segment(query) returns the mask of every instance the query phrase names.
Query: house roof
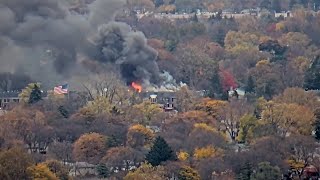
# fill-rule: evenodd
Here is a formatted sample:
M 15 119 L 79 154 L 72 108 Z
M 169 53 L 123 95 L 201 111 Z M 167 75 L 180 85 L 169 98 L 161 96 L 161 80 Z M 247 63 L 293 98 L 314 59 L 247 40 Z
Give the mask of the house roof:
M 18 98 L 20 93 L 22 92 L 20 91 L 2 91 L 4 92 L 0 92 L 0 98 L 10 98 L 8 99 L 13 98 Z M 47 93 L 48 95 L 47 91 L 43 91 L 42 93 L 42 97 L 47 97 Z
M 142 92 L 141 95 L 142 97 L 147 98 L 148 98 L 152 95 L 157 95 L 157 98 L 174 98 L 176 97 L 176 93 L 174 92 L 152 92 L 148 91 L 150 92 Z
M 22 92 L 20 91 L 3 91 L 5 92 L 0 92 L 0 98 L 18 98 L 20 93 Z

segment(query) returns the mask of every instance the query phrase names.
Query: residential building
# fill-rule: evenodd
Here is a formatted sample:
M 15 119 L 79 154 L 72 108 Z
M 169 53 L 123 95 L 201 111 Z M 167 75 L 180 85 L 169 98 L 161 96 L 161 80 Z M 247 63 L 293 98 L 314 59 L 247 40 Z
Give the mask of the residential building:
M 163 108 L 165 112 L 171 111 L 175 111 L 176 109 L 176 104 L 177 98 L 176 100 L 175 92 L 143 92 L 141 94 L 143 98 L 143 99 L 147 99 L 150 100 L 151 103 L 155 104 L 159 104 L 160 108 Z

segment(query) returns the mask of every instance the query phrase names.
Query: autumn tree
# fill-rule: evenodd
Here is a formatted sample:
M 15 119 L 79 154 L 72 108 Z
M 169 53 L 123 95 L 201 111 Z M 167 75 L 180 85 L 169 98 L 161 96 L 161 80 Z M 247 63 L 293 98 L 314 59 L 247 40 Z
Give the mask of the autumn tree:
M 28 147 L 31 152 L 37 152 L 42 149 L 46 149 L 52 139 L 51 128 L 47 124 L 44 113 L 36 109 L 33 109 L 28 107 L 24 107 L 18 106 L 11 111 L 6 114 L 3 118 L 8 125 L 18 137 L 26 143 Z
M 177 159 L 180 161 L 185 161 L 190 157 L 189 153 L 188 153 L 184 151 L 179 151 L 181 152 L 177 153 Z
M 235 80 L 235 79 L 231 73 L 226 70 L 221 70 L 220 73 L 221 82 L 222 88 L 224 92 L 230 90 L 232 87 L 232 89 L 236 89 L 238 86 Z
M 320 70 L 319 72 L 320 64 L 320 57 L 317 57 L 313 62 L 310 67 L 307 71 L 305 76 L 305 80 L 304 87 L 307 89 L 313 90 L 320 89 Z
M 284 77 L 283 78 L 284 82 L 287 87 L 303 87 L 304 83 L 305 77 L 306 72 L 310 65 L 310 61 L 307 57 L 301 56 L 300 56 L 293 59 L 285 65 L 285 70 L 286 72 Z
M 220 132 L 216 129 L 215 128 L 203 123 L 196 123 L 187 138 L 187 142 L 183 145 L 185 145 L 185 149 L 189 150 L 190 152 L 194 150 L 195 149 L 204 148 L 213 146 L 216 149 L 213 149 L 216 153 L 216 150 L 220 149 L 225 147 L 227 139 L 226 135 L 222 132 Z M 221 153 L 217 153 L 215 154 L 219 154 Z M 213 150 L 211 149 L 209 149 L 209 150 Z
M 205 112 L 207 112 L 208 115 L 213 117 L 213 119 L 217 120 L 221 116 L 221 112 L 222 114 L 224 108 L 226 107 L 228 103 L 226 101 L 216 100 L 208 98 L 203 98 L 205 99 L 201 99 L 201 100 L 197 105 L 196 103 L 196 108 L 197 110 L 201 110 Z
M 215 148 L 211 146 L 206 146 L 208 147 L 196 148 L 194 151 L 194 157 L 197 161 L 198 160 L 209 158 L 221 156 L 223 153 L 223 151 L 221 149 Z
M 250 115 L 244 115 L 240 120 L 240 127 L 239 135 L 237 139 L 241 142 L 250 142 L 250 141 L 253 137 L 253 132 L 255 128 L 258 124 L 258 121 L 254 116 Z
M 280 79 L 279 80 L 279 75 L 275 66 L 275 65 L 266 60 L 261 60 L 256 64 L 254 68 L 251 69 L 250 74 L 252 77 L 254 81 L 255 87 L 255 92 L 256 92 L 258 96 L 263 96 L 268 99 L 271 99 L 271 97 L 279 92 L 280 92 L 283 87 L 283 85 Z
M 155 139 L 154 143 L 149 152 L 146 156 L 146 160 L 153 166 L 157 166 L 164 162 L 168 160 L 175 160 L 176 158 L 174 153 L 171 148 L 167 143 L 162 137 L 159 136 Z
M 298 32 L 290 32 L 288 33 L 283 35 L 283 36 L 280 40 L 282 43 L 283 44 L 288 47 L 288 53 L 290 53 L 290 55 L 295 57 L 299 56 L 303 56 L 305 53 L 305 52 L 311 41 L 311 39 L 305 34 Z
M 239 128 L 240 124 L 240 118 L 246 114 L 250 114 L 252 112 L 252 108 L 250 106 L 246 101 L 234 99 L 231 99 L 229 103 L 227 103 L 227 104 L 220 114 L 219 119 L 221 128 L 223 128 L 228 134 L 232 141 L 235 141 L 238 134 L 240 130 Z
M 136 8 L 140 8 L 143 9 L 150 10 L 154 9 L 155 5 L 153 4 L 152 0 L 129 0 L 127 1 L 127 5 L 132 11 Z
M 310 91 L 305 91 L 304 89 L 298 88 L 286 88 L 283 93 L 275 97 L 274 100 L 275 102 L 284 103 L 292 103 L 307 107 L 311 109 L 312 110 L 316 109 L 319 105 L 319 100 L 318 102 L 317 96 L 314 92 Z
M 186 112 L 194 109 L 194 106 L 196 102 L 197 98 L 197 97 L 194 91 L 190 90 L 187 86 L 183 86 L 176 92 L 177 104 L 177 110 L 180 112 Z
M 166 173 L 163 167 L 162 166 L 158 166 L 154 167 L 150 164 L 145 164 L 144 162 L 139 168 L 132 172 L 129 172 L 124 178 L 124 180 L 138 180 L 142 179 L 149 180 L 161 180 L 166 179 Z
M 179 47 L 179 48 L 176 53 L 177 75 L 180 81 L 187 83 L 190 87 L 198 89 L 208 89 L 207 85 L 209 80 L 213 75 L 212 69 L 214 69 L 217 63 L 207 54 L 202 50 L 195 46 L 188 46 L 186 47 Z M 197 61 L 194 60 L 197 59 Z
M 84 134 L 74 143 L 73 152 L 74 158 L 79 161 L 83 161 L 95 164 L 97 164 L 104 155 L 105 152 L 107 148 L 107 137 L 97 133 L 92 133 L 88 134 Z
M 185 166 L 181 168 L 178 175 L 178 179 L 181 180 L 200 180 L 200 176 L 197 171 L 188 166 Z
M 31 156 L 21 148 L 17 147 L 16 147 L 9 149 L 0 151 L 0 179 L 25 179 L 28 177 L 27 168 L 33 164 Z
M 66 166 L 64 165 L 60 162 L 56 160 L 48 160 L 43 163 L 40 164 L 43 165 L 47 166 L 52 173 L 54 173 L 57 178 L 59 178 L 59 180 L 67 180 L 72 179 L 69 176 L 69 172 Z
M 123 170 L 128 171 L 132 168 L 131 167 L 135 165 L 136 166 L 140 164 L 140 163 L 144 161 L 144 153 L 138 150 L 128 147 L 118 146 L 120 147 L 114 147 L 109 149 L 106 153 L 101 161 L 101 163 L 105 163 L 107 166 L 109 168 L 114 167 L 112 168 L 125 169 Z
M 308 136 L 294 135 L 295 136 L 291 136 L 287 139 L 288 151 L 289 156 L 287 157 L 287 161 L 290 167 L 294 172 L 295 173 L 299 175 L 300 179 L 304 171 L 303 169 L 308 165 L 313 163 L 314 159 L 315 159 L 316 149 L 319 148 L 319 145 L 315 143 L 315 141 L 312 137 Z
M 55 176 L 56 175 L 52 172 L 50 170 L 45 164 L 37 164 L 39 165 L 34 165 L 30 167 L 27 169 L 28 173 L 32 179 L 39 179 L 54 180 L 58 180 L 59 178 Z
M 138 118 L 142 118 L 137 121 L 141 124 L 148 125 L 151 121 L 155 119 L 155 117 L 161 113 L 162 111 L 161 107 L 159 107 L 159 105 L 151 103 L 150 101 L 143 101 L 142 103 L 134 105 L 133 108 L 133 110 L 134 112 L 139 114 Z
M 295 104 L 279 104 L 270 102 L 266 109 L 262 112 L 262 119 L 267 122 L 273 124 L 277 129 L 278 127 L 278 133 L 280 133 L 280 135 L 285 136 L 289 133 L 306 135 L 310 135 L 312 131 L 312 125 L 314 122 L 315 118 L 313 112 L 309 109 L 303 106 L 302 106 Z
M 125 103 L 128 98 L 129 100 L 128 89 L 126 85 L 119 79 L 121 79 L 118 74 L 114 73 L 110 70 L 110 72 L 106 74 L 105 72 L 101 73 L 99 73 L 96 75 L 92 75 L 88 76 L 88 79 L 84 80 L 80 79 L 83 89 L 88 93 L 90 100 L 93 100 L 97 98 L 104 99 L 110 104 L 116 105 L 117 104 L 121 103 Z
M 127 136 L 127 144 L 134 148 L 145 147 L 146 147 L 150 146 L 154 138 L 154 136 L 153 132 L 149 129 L 142 125 L 133 125 L 128 129 Z
M 68 162 L 72 162 L 72 144 L 70 142 L 62 141 L 64 142 L 53 141 L 55 142 L 51 143 L 48 149 L 48 154 L 56 159 L 61 161 L 64 165 L 65 164 Z

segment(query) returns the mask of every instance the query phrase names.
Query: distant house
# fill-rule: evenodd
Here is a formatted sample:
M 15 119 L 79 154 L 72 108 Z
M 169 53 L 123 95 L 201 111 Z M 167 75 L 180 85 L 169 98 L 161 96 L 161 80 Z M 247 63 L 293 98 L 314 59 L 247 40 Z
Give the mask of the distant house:
M 228 92 L 229 97 L 235 97 L 241 99 L 243 99 L 245 97 L 245 93 L 246 93 L 244 89 L 240 88 L 235 88 L 237 89 L 230 88 L 230 90 Z
M 6 109 L 9 105 L 9 104 L 13 103 L 17 103 L 20 102 L 19 93 L 20 95 L 21 91 L 7 91 L 3 92 L 0 92 L 0 109 Z
M 159 104 L 160 107 L 164 109 L 165 112 L 172 111 L 176 110 L 176 100 L 175 92 L 144 92 L 142 93 L 141 93 L 144 99 L 146 99 L 150 100 L 151 103 L 155 104 Z
M 275 11 L 274 16 L 274 17 L 278 18 L 281 17 L 285 18 L 290 17 L 293 15 L 288 11 L 289 12 L 284 12 L 276 13 Z
M 17 90 L 15 91 L 8 91 L 0 92 L 0 109 L 4 110 L 5 109 L 9 108 L 10 104 L 19 103 L 21 100 L 19 96 L 19 93 L 20 95 L 21 91 L 17 91 Z M 48 94 L 45 90 L 42 94 L 43 99 L 44 98 L 47 97 L 47 93 Z

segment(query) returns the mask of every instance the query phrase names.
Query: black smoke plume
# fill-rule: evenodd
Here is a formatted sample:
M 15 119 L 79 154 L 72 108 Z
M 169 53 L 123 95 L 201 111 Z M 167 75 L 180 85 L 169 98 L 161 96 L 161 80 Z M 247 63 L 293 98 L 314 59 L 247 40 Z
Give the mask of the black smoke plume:
M 9 73 L 23 72 L 32 78 L 43 83 L 45 87 L 50 87 L 67 80 L 85 70 L 80 64 L 78 58 L 79 54 L 86 56 L 89 61 L 97 62 L 103 64 L 111 64 L 115 69 L 119 71 L 126 82 L 129 83 L 133 81 L 149 81 L 156 84 L 159 80 L 159 71 L 155 60 L 157 55 L 156 51 L 147 45 L 145 36 L 140 32 L 134 32 L 127 24 L 118 22 L 113 22 L 115 15 L 124 4 L 126 0 L 97 0 L 88 5 L 88 10 L 89 14 L 82 15 L 69 12 L 69 7 L 63 0 L 0 0 L 0 72 L 11 72 Z M 89 38 L 95 36 L 94 40 Z
M 157 84 L 159 80 L 159 71 L 158 66 L 156 62 L 157 52 L 153 49 L 147 45 L 146 37 L 140 32 L 136 32 L 132 31 L 131 27 L 124 23 L 116 22 L 112 22 L 101 26 L 100 25 L 98 34 L 94 41 L 97 48 L 99 50 L 97 59 L 101 62 L 108 63 L 113 63 L 117 65 L 120 70 L 122 76 L 126 81 L 129 84 L 134 81 L 147 81 L 152 83 Z

